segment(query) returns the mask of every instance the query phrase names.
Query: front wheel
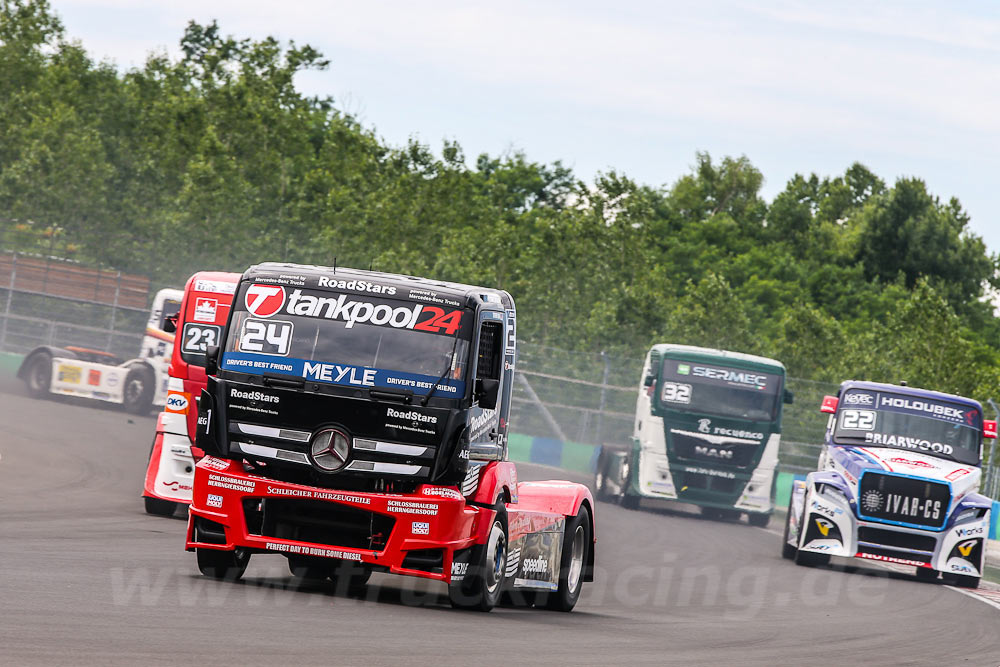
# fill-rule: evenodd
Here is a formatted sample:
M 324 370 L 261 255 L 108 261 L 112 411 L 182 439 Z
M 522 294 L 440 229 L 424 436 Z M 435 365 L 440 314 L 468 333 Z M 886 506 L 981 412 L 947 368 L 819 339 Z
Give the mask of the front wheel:
M 784 559 L 794 559 L 797 552 L 797 546 L 789 544 L 790 527 L 791 519 L 791 502 L 790 500 L 784 528 L 782 549 L 781 554 Z
M 25 372 L 24 378 L 27 389 L 30 395 L 37 398 L 47 395 L 50 391 L 52 376 L 52 359 L 50 355 L 46 353 L 39 353 L 31 361 Z
M 808 552 L 798 549 L 795 554 L 795 564 L 803 566 L 821 566 L 826 565 L 830 562 L 830 558 L 829 554 L 821 554 L 813 552 Z M 801 542 L 801 532 L 806 530 L 806 526 L 805 522 L 807 514 L 807 509 L 804 502 L 802 518 L 799 525 L 800 537 Z
M 149 497 L 144 497 L 145 510 L 147 514 L 162 516 L 173 516 L 177 507 L 177 503 L 171 501 Z
M 751 526 L 762 528 L 766 528 L 770 521 L 771 515 L 767 513 L 748 513 L 748 521 Z
M 202 548 L 196 548 L 198 567 L 203 575 L 219 580 L 236 581 L 242 577 L 248 566 L 251 554 L 243 549 L 236 549 L 228 551 Z
M 611 496 L 608 489 L 607 474 L 607 458 L 603 453 L 598 457 L 597 468 L 594 479 L 594 483 L 595 499 L 599 501 L 606 501 L 610 500 Z
M 501 498 L 494 506 L 495 513 L 486 544 L 475 546 L 472 551 L 468 573 L 462 581 L 456 582 L 449 586 L 449 595 L 452 606 L 458 608 L 482 611 L 491 611 L 499 601 L 505 580 L 508 538 L 508 525 L 506 508 Z
M 581 594 L 585 571 L 589 558 L 589 551 L 592 547 L 590 516 L 587 508 L 582 506 L 578 514 L 567 521 L 560 561 L 560 572 L 558 590 L 548 598 L 546 605 L 549 609 L 567 612 L 574 608 Z
M 351 595 L 363 592 L 373 571 L 371 567 L 352 561 L 341 561 L 334 568 L 329 576 L 333 583 L 337 592 Z
M 621 501 L 622 506 L 626 509 L 631 510 L 638 510 L 640 506 L 640 497 L 632 495 L 626 493 L 622 496 Z
M 963 575 L 953 575 L 953 584 L 958 587 L 964 588 L 975 589 L 979 587 L 981 578 L 979 577 Z
M 129 370 L 126 376 L 123 391 L 123 406 L 128 412 L 138 415 L 147 415 L 152 407 L 155 380 L 153 372 L 146 366 L 136 366 Z

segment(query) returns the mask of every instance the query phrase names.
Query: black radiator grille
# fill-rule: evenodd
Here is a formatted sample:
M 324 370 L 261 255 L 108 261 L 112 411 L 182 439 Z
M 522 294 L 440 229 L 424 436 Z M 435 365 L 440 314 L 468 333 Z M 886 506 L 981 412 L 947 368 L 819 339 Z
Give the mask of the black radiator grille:
M 941 528 L 946 520 L 950 501 L 950 487 L 946 484 L 933 481 L 876 472 L 865 472 L 862 476 L 859 487 L 858 508 L 860 517 L 875 520 L 887 521 L 933 528 Z
M 379 550 L 383 549 L 395 523 L 395 518 L 333 502 L 311 500 L 276 498 L 245 498 L 243 502 L 247 531 L 252 535 L 343 547 Z
M 705 464 L 732 466 L 740 468 L 744 468 L 751 465 L 760 448 L 759 444 L 750 443 L 746 444 L 714 444 L 705 439 L 696 436 L 671 432 L 670 436 L 676 457 L 681 460 L 694 461 Z

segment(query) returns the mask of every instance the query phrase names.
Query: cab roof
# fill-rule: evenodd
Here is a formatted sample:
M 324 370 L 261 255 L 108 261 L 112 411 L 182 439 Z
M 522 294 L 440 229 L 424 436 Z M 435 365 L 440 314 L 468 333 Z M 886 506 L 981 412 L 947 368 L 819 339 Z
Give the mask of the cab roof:
M 974 399 L 957 395 L 914 387 L 867 381 L 848 380 L 841 383 L 838 393 L 838 397 L 843 395 L 848 389 L 859 389 L 877 391 L 891 391 L 895 393 L 961 404 L 978 408 L 982 414 L 982 404 Z
M 316 281 L 321 277 L 341 281 L 362 280 L 379 285 L 395 287 L 402 290 L 425 290 L 439 295 L 464 300 L 472 299 L 481 303 L 494 303 L 506 308 L 513 308 L 513 299 L 508 292 L 498 289 L 378 271 L 371 271 L 340 266 L 332 267 L 272 262 L 266 262 L 251 266 L 243 273 L 243 279 L 248 280 L 271 279 L 279 284 L 282 277 L 297 279 L 305 282 L 308 287 L 326 289 L 317 286 Z
M 655 344 L 649 352 L 654 359 L 675 358 L 712 363 L 734 363 L 740 366 L 768 367 L 782 374 L 786 371 L 783 363 L 774 359 L 737 352 L 703 347 L 675 344 Z

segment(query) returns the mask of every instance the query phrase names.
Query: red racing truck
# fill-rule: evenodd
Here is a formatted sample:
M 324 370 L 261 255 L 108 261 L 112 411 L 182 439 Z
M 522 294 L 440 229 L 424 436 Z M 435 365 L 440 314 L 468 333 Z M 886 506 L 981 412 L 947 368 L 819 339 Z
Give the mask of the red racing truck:
M 201 455 L 193 446 L 197 415 L 196 401 L 206 385 L 205 354 L 208 347 L 220 343 L 222 330 L 228 318 L 233 296 L 241 276 L 237 273 L 203 271 L 193 275 L 187 280 L 177 315 L 166 320 L 165 327 L 171 334 L 175 334 L 170 360 L 164 409 L 158 416 L 155 435 L 148 462 L 142 493 L 147 514 L 172 516 L 179 505 L 190 504 L 195 462 Z
M 207 455 L 196 464 L 186 546 L 197 554 L 198 569 L 209 577 L 235 579 L 243 575 L 252 554 L 284 554 L 294 575 L 362 585 L 374 570 L 447 582 L 452 606 L 489 611 L 505 592 L 515 601 L 567 611 L 575 606 L 584 583 L 594 578 L 594 502 L 586 486 L 563 481 L 519 482 L 514 464 L 507 460 L 507 439 L 516 348 L 514 299 L 505 291 L 378 272 L 269 263 L 251 267 L 243 274 L 219 348 L 208 348 L 208 382 L 199 402 L 197 444 Z

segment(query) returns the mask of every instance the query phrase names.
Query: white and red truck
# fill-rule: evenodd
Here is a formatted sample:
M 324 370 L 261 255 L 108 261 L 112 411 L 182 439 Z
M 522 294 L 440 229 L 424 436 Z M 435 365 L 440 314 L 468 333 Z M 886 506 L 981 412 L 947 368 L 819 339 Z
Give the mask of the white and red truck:
M 226 323 L 235 291 L 241 276 L 237 273 L 203 271 L 193 275 L 187 281 L 176 317 L 166 322 L 166 326 L 177 334 L 169 359 L 167 387 L 163 412 L 159 414 L 144 481 L 143 495 L 146 513 L 171 516 L 179 506 L 191 503 L 194 466 L 201 453 L 193 448 L 197 414 L 197 400 L 206 385 L 205 352 L 208 347 L 220 344 L 222 330 Z
M 153 406 L 164 406 L 167 394 L 167 369 L 174 338 L 169 322 L 180 306 L 182 291 L 166 287 L 156 293 L 149 316 L 139 355 L 125 361 L 111 353 L 79 346 L 66 346 L 42 345 L 31 350 L 25 357 L 16 375 L 24 381 L 30 394 L 38 398 L 51 394 L 72 396 L 118 404 L 134 414 L 148 414 Z

